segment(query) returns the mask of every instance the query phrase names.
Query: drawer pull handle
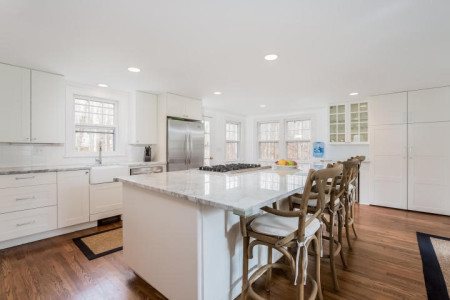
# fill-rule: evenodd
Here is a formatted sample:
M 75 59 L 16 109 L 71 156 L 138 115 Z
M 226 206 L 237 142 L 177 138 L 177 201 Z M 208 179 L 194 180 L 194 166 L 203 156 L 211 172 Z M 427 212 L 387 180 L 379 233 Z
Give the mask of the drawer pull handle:
M 30 225 L 36 223 L 36 221 L 34 220 L 32 221 L 26 222 L 24 223 L 20 223 L 16 224 L 16 227 L 22 227 L 20 226 Z
M 17 201 L 32 200 L 35 199 L 35 196 L 31 196 L 33 197 L 26 197 L 20 198 L 16 198 L 16 202 Z
M 17 180 L 32 179 L 36 177 L 34 176 L 30 176 L 28 177 L 18 177 L 14 178 Z

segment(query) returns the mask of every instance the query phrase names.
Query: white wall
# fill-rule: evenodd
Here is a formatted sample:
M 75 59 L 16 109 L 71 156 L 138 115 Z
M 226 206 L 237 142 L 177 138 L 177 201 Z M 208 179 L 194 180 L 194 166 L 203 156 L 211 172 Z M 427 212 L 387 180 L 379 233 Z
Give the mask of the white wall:
M 323 159 L 332 160 L 345 160 L 351 156 L 362 155 L 369 157 L 369 145 L 333 145 L 328 142 L 329 129 L 328 128 L 328 106 L 322 108 L 301 110 L 294 112 L 287 112 L 284 114 L 270 114 L 270 112 L 264 115 L 250 116 L 246 118 L 246 136 L 251 137 L 246 140 L 247 155 L 246 159 L 251 162 L 255 162 L 258 160 L 257 137 L 257 122 L 261 121 L 278 120 L 283 120 L 297 118 L 301 119 L 310 118 L 312 123 L 312 130 L 311 134 L 312 142 L 320 141 L 321 142 L 325 142 L 325 153 Z
M 211 155 L 214 159 L 210 163 L 214 165 L 226 163 L 225 154 L 225 125 L 226 121 L 232 121 L 241 123 L 241 148 L 240 157 L 239 161 L 248 162 L 247 146 L 246 140 L 248 140 L 247 135 L 246 129 L 247 121 L 244 116 L 235 114 L 231 114 L 227 112 L 205 108 L 204 111 L 204 116 L 210 118 L 211 122 L 212 137 L 211 144 Z
M 16 167 L 29 166 L 60 165 L 85 164 L 94 164 L 96 155 L 84 156 L 74 156 L 68 148 L 72 144 L 67 141 L 65 145 L 59 144 L 16 144 L 0 143 L 0 167 Z M 143 154 L 144 148 L 128 145 L 128 137 L 129 133 L 128 126 L 129 120 L 128 105 L 130 93 L 74 83 L 69 82 L 66 86 L 66 106 L 72 98 L 74 94 L 117 100 L 119 103 L 119 143 L 120 153 L 111 156 L 105 153 L 103 157 L 105 163 L 139 161 L 143 161 Z M 67 122 L 73 122 L 71 117 L 66 116 Z M 67 140 L 73 137 L 66 132 Z M 66 131 L 72 130 L 68 125 Z M 70 109 L 68 113 L 72 113 Z

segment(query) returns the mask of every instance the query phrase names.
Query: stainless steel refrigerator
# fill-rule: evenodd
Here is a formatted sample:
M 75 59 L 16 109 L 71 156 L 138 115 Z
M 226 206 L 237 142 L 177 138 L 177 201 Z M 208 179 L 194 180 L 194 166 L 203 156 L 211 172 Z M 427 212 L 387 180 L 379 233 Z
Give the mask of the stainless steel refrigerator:
M 200 121 L 190 121 L 168 118 L 167 125 L 167 157 L 168 165 L 167 167 L 168 171 L 176 171 L 197 168 L 203 165 L 204 155 L 204 124 Z

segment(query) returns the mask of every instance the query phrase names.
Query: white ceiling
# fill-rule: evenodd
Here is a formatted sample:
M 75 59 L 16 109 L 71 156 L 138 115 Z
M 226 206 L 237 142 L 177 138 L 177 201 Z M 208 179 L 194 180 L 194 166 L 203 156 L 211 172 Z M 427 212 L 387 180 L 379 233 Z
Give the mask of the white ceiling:
M 355 99 L 347 95 L 353 91 L 359 91 L 359 98 L 374 94 L 446 85 L 450 85 L 450 0 L 364 0 L 319 1 L 277 0 L 157 0 L 0 0 L 0 61 L 7 63 L 64 74 L 68 80 L 88 84 L 106 83 L 112 88 L 125 91 L 140 90 L 154 92 L 171 92 L 204 99 L 206 106 L 248 115 L 272 112 L 278 113 L 323 105 L 327 103 Z M 271 52 L 279 55 L 278 61 L 268 62 L 262 58 Z M 141 67 L 142 72 L 137 74 L 126 71 L 129 66 Z M 222 91 L 222 96 L 213 95 L 213 91 Z M 266 104 L 268 108 L 260 109 L 259 104 Z

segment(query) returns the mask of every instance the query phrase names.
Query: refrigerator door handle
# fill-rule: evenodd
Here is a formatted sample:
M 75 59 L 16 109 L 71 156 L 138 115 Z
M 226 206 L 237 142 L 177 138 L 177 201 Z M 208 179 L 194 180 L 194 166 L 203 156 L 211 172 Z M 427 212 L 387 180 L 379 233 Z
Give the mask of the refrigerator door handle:
M 185 157 L 184 159 L 186 167 L 188 165 L 187 158 L 188 156 L 187 152 L 188 154 L 187 143 L 188 136 L 189 135 L 185 134 L 184 147 L 184 153 Z
M 189 165 L 191 164 L 192 154 L 193 144 L 192 140 L 191 133 L 189 133 Z

